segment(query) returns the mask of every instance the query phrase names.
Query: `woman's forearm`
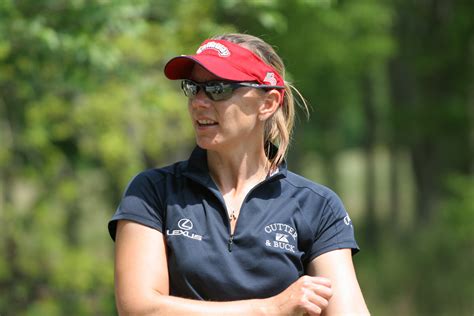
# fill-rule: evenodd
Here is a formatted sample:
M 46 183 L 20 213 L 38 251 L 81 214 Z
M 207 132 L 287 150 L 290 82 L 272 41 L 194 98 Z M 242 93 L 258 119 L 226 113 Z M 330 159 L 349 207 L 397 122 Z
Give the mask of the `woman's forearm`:
M 146 299 L 146 295 L 130 292 L 128 298 L 117 296 L 117 304 L 120 315 L 132 316 L 177 315 L 247 315 L 251 316 L 264 315 L 289 315 L 307 313 L 311 315 L 320 315 L 323 310 L 328 306 L 328 301 L 332 295 L 331 284 L 330 280 L 325 278 L 306 276 L 301 277 L 279 294 L 265 299 L 253 299 L 223 302 L 215 302 L 195 300 L 160 294 L 159 292 L 155 292 Z
M 210 315 L 250 315 L 274 315 L 278 311 L 272 309 L 276 307 L 272 305 L 271 299 L 254 299 L 224 302 L 204 301 L 189 299 L 174 296 L 162 295 L 157 293 L 148 300 L 143 300 L 135 303 L 122 301 L 117 304 L 118 310 L 120 316 L 144 316 L 167 315 Z

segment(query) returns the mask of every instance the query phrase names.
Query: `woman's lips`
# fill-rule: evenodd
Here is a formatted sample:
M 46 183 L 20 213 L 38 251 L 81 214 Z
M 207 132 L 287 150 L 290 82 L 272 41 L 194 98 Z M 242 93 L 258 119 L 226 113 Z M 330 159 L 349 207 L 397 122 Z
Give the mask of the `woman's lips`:
M 208 119 L 198 119 L 197 121 L 196 119 L 197 126 L 198 128 L 202 128 L 211 127 L 218 125 L 218 123 L 216 121 Z

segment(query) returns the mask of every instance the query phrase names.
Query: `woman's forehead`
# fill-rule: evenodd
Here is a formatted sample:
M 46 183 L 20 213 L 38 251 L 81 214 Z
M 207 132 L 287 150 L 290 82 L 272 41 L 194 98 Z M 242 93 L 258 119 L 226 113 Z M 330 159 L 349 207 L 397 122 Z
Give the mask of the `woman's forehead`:
M 210 72 L 200 65 L 196 63 L 193 68 L 190 77 L 190 79 L 195 81 L 198 82 L 203 82 L 221 79 Z

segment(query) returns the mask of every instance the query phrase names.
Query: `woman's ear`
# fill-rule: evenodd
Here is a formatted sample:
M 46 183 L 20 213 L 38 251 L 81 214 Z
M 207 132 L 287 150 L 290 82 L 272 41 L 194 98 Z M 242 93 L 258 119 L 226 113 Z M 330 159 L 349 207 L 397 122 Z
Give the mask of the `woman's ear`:
M 280 105 L 281 101 L 281 94 L 278 90 L 274 89 L 270 90 L 265 93 L 265 98 L 260 106 L 259 111 L 258 117 L 260 121 L 265 121 L 275 113 Z

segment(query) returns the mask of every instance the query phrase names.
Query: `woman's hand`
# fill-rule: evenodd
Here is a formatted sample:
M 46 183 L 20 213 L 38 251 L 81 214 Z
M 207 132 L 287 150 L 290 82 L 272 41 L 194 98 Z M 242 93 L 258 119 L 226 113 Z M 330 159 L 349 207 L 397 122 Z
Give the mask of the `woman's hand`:
M 301 277 L 285 290 L 279 294 L 270 298 L 271 310 L 273 311 L 269 314 L 282 315 L 321 315 L 322 311 L 328 306 L 328 302 L 332 295 L 331 282 L 329 279 L 321 277 L 315 277 L 306 275 Z

